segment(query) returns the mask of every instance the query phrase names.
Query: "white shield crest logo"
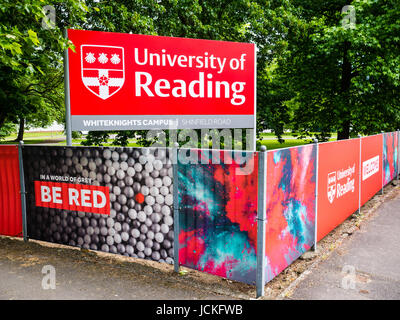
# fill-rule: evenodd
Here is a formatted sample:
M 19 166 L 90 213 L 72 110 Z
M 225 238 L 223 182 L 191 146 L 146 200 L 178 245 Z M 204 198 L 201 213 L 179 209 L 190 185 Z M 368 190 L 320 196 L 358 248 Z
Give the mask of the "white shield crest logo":
M 336 193 L 336 172 L 333 172 L 328 174 L 327 194 L 329 202 L 332 203 L 334 201 Z
M 110 46 L 86 45 L 81 45 L 81 72 L 82 80 L 86 88 L 94 94 L 103 100 L 107 99 L 119 91 L 123 86 L 125 77 L 124 60 L 124 48 L 120 47 Z

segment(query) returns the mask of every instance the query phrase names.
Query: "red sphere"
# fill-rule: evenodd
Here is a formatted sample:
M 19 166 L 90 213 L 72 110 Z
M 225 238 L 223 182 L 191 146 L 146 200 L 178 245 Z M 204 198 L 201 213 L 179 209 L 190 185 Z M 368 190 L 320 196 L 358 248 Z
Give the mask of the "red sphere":
M 142 204 L 144 202 L 145 198 L 143 194 L 139 193 L 135 195 L 135 200 L 137 203 Z

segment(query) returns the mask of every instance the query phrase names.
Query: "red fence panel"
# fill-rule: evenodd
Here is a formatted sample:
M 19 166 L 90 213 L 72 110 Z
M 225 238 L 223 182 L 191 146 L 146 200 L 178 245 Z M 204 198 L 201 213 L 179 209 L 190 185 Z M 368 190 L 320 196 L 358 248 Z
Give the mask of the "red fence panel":
M 18 147 L 14 145 L 8 146 L 0 146 L 0 234 L 10 236 L 22 236 L 22 212 L 21 207 L 20 182 L 18 152 Z
M 317 234 L 318 241 L 328 234 L 332 230 L 340 224 L 358 209 L 359 201 L 359 172 L 360 150 L 360 139 L 352 139 L 326 143 L 319 145 L 318 194 L 318 205 Z
M 361 153 L 361 206 L 363 205 L 377 193 L 382 187 L 382 164 L 383 146 L 383 142 L 382 135 L 377 135 L 373 136 L 362 138 Z

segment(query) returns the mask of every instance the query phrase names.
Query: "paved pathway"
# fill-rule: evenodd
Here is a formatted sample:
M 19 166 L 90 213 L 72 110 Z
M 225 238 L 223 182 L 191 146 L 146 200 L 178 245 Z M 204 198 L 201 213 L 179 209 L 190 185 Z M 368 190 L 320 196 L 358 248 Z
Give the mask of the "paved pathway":
M 366 221 L 361 228 L 342 243 L 341 247 L 336 250 L 329 258 L 318 265 L 310 275 L 303 281 L 299 285 L 290 298 L 295 299 L 394 299 L 400 299 L 400 193 L 396 198 L 385 203 L 379 208 L 370 221 Z

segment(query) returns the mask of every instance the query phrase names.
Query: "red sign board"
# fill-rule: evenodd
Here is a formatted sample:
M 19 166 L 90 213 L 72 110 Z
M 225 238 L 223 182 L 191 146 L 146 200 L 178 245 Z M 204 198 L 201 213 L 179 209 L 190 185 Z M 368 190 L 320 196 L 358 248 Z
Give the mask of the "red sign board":
M 107 187 L 87 185 L 40 181 L 35 181 L 35 198 L 36 206 L 60 209 L 95 213 L 109 215 L 110 213 L 110 209 L 109 188 Z
M 358 139 L 340 141 L 325 143 L 319 145 L 318 176 L 318 206 L 317 229 L 317 235 L 318 241 L 321 239 L 358 209 L 359 199 L 359 180 L 360 140 Z
M 382 134 L 363 138 L 362 137 L 361 154 L 361 205 L 365 204 L 368 200 L 372 198 L 382 187 L 382 163 L 383 147 Z
M 68 50 L 70 107 L 73 130 L 90 130 L 176 128 L 254 128 L 255 106 L 255 44 L 178 38 L 77 30 L 68 30 L 68 37 L 75 46 L 75 51 Z

